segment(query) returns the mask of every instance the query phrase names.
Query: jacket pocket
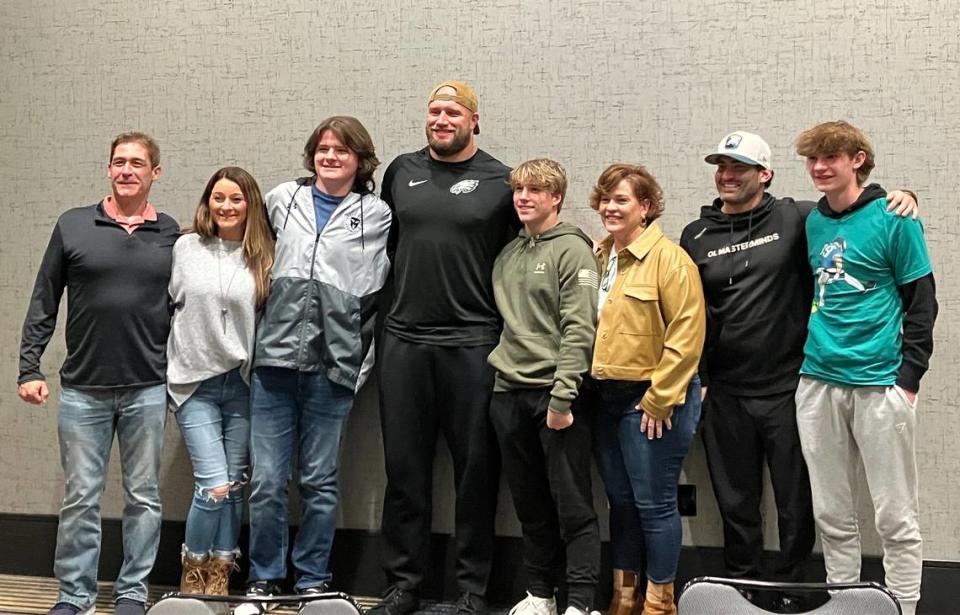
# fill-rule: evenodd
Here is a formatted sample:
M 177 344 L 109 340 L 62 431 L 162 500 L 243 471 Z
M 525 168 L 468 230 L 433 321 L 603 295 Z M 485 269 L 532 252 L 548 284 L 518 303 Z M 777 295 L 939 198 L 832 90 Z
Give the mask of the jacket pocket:
M 623 303 L 619 311 L 621 318 L 619 330 L 624 333 L 638 335 L 649 335 L 663 337 L 665 327 L 660 309 L 658 288 L 654 285 L 629 285 L 624 287 Z

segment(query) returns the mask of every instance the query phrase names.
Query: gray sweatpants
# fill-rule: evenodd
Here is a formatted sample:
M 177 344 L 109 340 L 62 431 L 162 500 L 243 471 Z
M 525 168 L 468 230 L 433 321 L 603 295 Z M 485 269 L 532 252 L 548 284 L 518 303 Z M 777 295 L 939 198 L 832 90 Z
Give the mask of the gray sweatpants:
M 796 395 L 797 421 L 803 453 L 809 470 L 815 519 L 821 538 L 828 583 L 859 582 L 861 566 L 860 538 L 855 503 L 858 457 L 862 460 L 875 511 L 875 525 L 882 542 L 886 585 L 902 602 L 904 615 L 913 614 L 920 595 L 922 564 L 922 539 L 919 527 L 918 478 L 915 450 L 916 424 L 916 404 L 911 404 L 902 390 L 895 386 L 842 387 L 804 376 L 801 380 Z

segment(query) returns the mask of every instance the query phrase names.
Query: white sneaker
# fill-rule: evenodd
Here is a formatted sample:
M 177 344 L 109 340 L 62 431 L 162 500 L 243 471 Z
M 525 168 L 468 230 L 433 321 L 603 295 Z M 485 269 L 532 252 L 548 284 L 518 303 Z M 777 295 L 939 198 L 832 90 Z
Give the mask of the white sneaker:
M 527 597 L 520 601 L 509 611 L 509 615 L 557 615 L 556 603 L 554 598 L 543 598 L 535 597 L 527 591 Z
M 563 615 L 601 615 L 600 611 L 589 611 L 577 609 L 577 608 L 572 606 L 568 606 Z

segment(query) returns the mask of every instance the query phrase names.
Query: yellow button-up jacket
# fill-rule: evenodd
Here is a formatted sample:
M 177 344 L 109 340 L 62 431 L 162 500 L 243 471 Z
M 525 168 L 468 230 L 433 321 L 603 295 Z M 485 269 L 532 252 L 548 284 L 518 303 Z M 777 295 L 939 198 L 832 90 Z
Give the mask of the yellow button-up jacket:
M 635 381 L 652 381 L 640 403 L 644 411 L 659 419 L 670 418 L 674 406 L 684 403 L 687 386 L 697 370 L 705 338 L 705 305 L 701 282 L 697 267 L 684 250 L 665 237 L 658 224 L 653 223 L 634 241 L 618 253 L 617 273 L 603 305 L 597 329 L 591 373 L 594 378 Z M 598 259 L 602 278 L 605 274 L 613 239 L 609 235 L 599 246 Z

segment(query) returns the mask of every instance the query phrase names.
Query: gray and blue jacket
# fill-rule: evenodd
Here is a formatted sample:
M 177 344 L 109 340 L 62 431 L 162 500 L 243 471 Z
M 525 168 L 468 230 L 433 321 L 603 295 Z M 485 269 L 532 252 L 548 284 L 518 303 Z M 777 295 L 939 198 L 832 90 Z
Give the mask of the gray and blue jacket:
M 376 296 L 386 280 L 389 269 L 386 246 L 391 220 L 390 208 L 376 195 L 350 192 L 337 207 L 318 234 L 311 188 L 313 177 L 282 183 L 267 194 L 265 200 L 271 224 L 277 236 L 270 294 L 258 328 L 254 367 L 279 367 L 308 372 L 324 371 L 331 381 L 356 391 L 364 383 L 373 363 L 373 336 L 376 308 Z

